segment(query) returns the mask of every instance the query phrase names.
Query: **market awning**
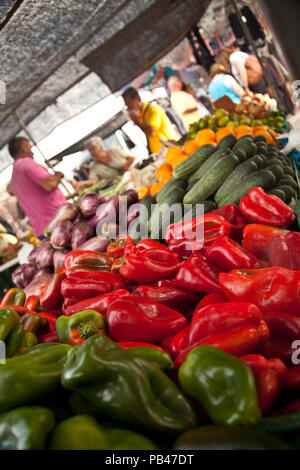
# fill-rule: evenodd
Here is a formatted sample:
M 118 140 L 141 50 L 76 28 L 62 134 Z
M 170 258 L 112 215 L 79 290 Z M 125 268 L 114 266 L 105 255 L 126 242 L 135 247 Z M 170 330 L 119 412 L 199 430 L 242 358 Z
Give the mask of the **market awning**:
M 12 137 L 20 132 L 20 127 L 16 119 L 15 112 L 19 114 L 27 125 L 46 108 L 56 103 L 57 98 L 90 74 L 93 69 L 99 77 L 95 101 L 118 89 L 147 68 L 177 43 L 200 18 L 211 0 L 109 0 L 81 2 L 73 0 L 10 0 L 0 7 L 0 44 L 1 48 L 0 63 L 0 77 L 6 86 L 6 103 L 0 105 L 0 150 L 4 147 Z M 8 164 L 0 159 L 0 169 Z M 47 134 L 53 129 L 48 128 Z

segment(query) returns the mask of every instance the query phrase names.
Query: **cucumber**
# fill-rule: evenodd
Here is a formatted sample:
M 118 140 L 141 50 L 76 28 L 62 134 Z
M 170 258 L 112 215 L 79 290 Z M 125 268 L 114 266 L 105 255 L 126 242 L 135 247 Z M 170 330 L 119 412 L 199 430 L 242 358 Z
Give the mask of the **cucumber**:
M 172 177 L 157 193 L 156 196 L 156 201 L 159 202 L 165 195 L 165 194 L 174 189 L 180 187 L 185 188 L 186 184 L 184 180 L 175 178 L 176 177 Z
M 175 215 L 167 210 L 167 205 L 170 207 L 175 204 L 180 204 L 184 196 L 185 191 L 181 188 L 177 189 L 174 189 L 164 201 L 160 203 L 156 204 L 155 208 L 151 215 L 148 228 L 149 228 L 149 237 L 154 237 L 157 239 L 164 239 L 164 232 L 169 225 L 174 222 L 179 221 L 173 216 Z M 180 221 L 182 218 L 182 211 L 178 215 Z
M 231 187 L 231 192 L 220 201 L 219 200 L 218 207 L 234 203 L 239 203 L 240 199 L 246 195 L 247 195 L 250 190 L 255 187 L 260 186 L 266 191 L 274 187 L 276 183 L 276 178 L 273 173 L 273 172 L 268 169 L 263 168 L 263 169 L 254 172 L 246 176 L 240 181 Z
M 232 186 L 235 184 L 239 184 L 242 178 L 258 170 L 258 165 L 253 159 L 253 157 L 247 161 L 243 163 L 238 165 L 235 169 L 224 182 L 220 187 L 216 193 L 214 199 L 218 203 L 224 198 L 226 194 L 230 194 Z
M 284 173 L 284 174 L 280 179 L 277 184 L 278 186 L 285 185 L 289 186 L 295 190 L 296 190 L 298 186 L 296 181 L 293 177 L 289 175 Z
M 171 205 L 178 202 L 182 202 L 183 197 L 186 192 L 184 188 L 182 187 L 176 187 L 178 188 L 174 188 L 168 192 L 158 201 L 156 201 L 160 204 L 166 203 L 167 204 Z
M 255 161 L 255 162 L 258 166 L 258 170 L 263 168 L 266 163 L 266 156 L 261 154 L 257 154 L 252 157 L 251 157 L 246 161 Z
M 286 200 L 284 201 L 288 203 L 290 200 L 295 194 L 295 190 L 289 186 L 287 185 L 275 185 L 277 186 L 273 189 L 281 189 L 279 190 L 284 191 L 286 199 Z
M 198 180 L 198 178 L 192 181 L 192 182 L 187 185 L 186 192 L 188 192 L 197 182 L 200 178 Z
M 263 135 L 259 135 L 254 138 L 254 142 L 256 143 L 260 142 L 267 143 L 267 140 L 265 136 Z
M 144 231 L 145 233 L 148 228 L 148 224 L 151 214 L 151 206 L 155 204 L 156 204 L 156 198 L 153 196 L 148 195 L 143 198 L 141 202 L 141 206 L 144 208 L 140 210 L 139 223 L 139 228 L 141 232 L 143 227 L 143 233 Z
M 241 150 L 237 150 L 233 153 L 239 158 L 239 162 L 242 163 L 246 161 L 247 159 L 247 155 L 245 151 Z
M 290 176 L 294 179 L 295 178 L 295 174 L 294 170 L 290 167 L 288 166 L 284 163 L 283 165 L 284 175 Z
M 269 170 L 272 171 L 272 172 L 276 178 L 276 182 L 278 182 L 282 177 L 284 173 L 283 169 L 280 165 L 276 164 L 272 164 L 274 165 L 266 165 L 264 168 Z
M 269 159 L 268 156 L 265 164 L 265 166 L 278 165 L 282 167 L 283 166 L 283 162 L 279 159 L 277 158 L 273 158 Z
M 198 179 L 198 180 L 205 174 L 207 170 L 211 168 L 219 159 L 224 158 L 224 156 L 231 153 L 230 147 L 225 149 L 222 149 L 218 150 L 211 155 L 210 156 L 197 170 L 194 174 L 190 176 L 188 180 L 188 184 L 192 183 L 194 180 Z
M 268 150 L 267 145 L 261 142 L 257 142 L 259 143 L 256 143 L 257 149 L 257 153 L 263 154 L 266 155 L 268 154 Z
M 237 138 L 233 134 L 229 134 L 221 139 L 218 143 L 216 147 L 216 150 L 228 148 L 229 146 L 230 150 L 237 142 Z
M 215 201 L 211 200 L 204 200 L 206 201 L 202 201 L 202 203 L 204 206 L 204 213 L 210 212 L 211 211 L 217 208 L 217 205 Z M 191 210 L 186 213 L 185 218 L 186 220 L 194 217 L 197 215 L 196 210 L 198 204 L 194 204 Z
M 232 149 L 233 153 L 234 152 L 237 150 L 242 150 L 246 152 L 247 158 L 248 158 L 256 154 L 257 152 L 257 147 L 255 143 L 249 139 L 248 138 L 244 140 L 240 139 L 237 143 Z
M 238 157 L 232 153 L 224 157 L 223 157 L 216 162 L 215 165 L 208 170 L 197 183 L 185 196 L 183 200 L 184 204 L 194 203 L 198 203 L 207 199 L 214 194 L 223 183 L 226 179 L 231 173 L 238 165 L 239 161 Z
M 286 197 L 285 192 L 281 189 L 277 188 L 279 187 L 274 187 L 274 188 L 267 192 L 267 194 L 274 195 L 275 195 L 281 199 L 284 203 L 286 201 Z
M 176 166 L 173 170 L 173 177 L 178 178 L 186 179 L 199 168 L 199 167 L 211 154 L 215 152 L 215 147 L 210 144 L 206 144 L 198 149 L 194 152 L 187 158 Z
M 277 152 L 277 148 L 276 144 L 271 143 L 267 145 L 269 146 L 268 147 L 269 151 L 273 151 Z

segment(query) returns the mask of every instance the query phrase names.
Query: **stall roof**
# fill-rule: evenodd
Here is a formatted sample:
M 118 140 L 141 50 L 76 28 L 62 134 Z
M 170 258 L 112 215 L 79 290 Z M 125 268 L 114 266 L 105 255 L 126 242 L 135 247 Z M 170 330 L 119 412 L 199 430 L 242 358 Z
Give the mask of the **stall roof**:
M 148 67 L 175 45 L 201 17 L 211 0 L 89 0 L 85 2 L 79 2 L 75 0 L 5 0 L 0 7 L 0 45 L 1 49 L 0 62 L 0 78 L 6 87 L 6 99 L 3 105 L 0 97 L 0 150 L 4 147 L 13 136 L 21 131 L 15 112 L 19 114 L 27 125 L 46 108 L 50 105 L 56 103 L 57 98 L 95 70 L 99 78 L 99 94 L 103 97 L 120 88 Z

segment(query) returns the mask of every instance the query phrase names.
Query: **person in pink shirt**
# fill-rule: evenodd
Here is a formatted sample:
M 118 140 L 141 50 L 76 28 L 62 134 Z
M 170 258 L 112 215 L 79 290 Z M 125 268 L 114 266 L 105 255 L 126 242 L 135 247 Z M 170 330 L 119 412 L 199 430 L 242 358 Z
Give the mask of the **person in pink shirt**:
M 20 205 L 32 225 L 35 236 L 42 238 L 47 225 L 57 210 L 66 200 L 58 186 L 64 175 L 60 172 L 55 172 L 55 174 L 50 174 L 46 168 L 34 161 L 30 141 L 23 137 L 15 137 L 10 141 L 8 146 L 10 154 L 15 160 L 13 167 L 12 180 L 11 178 L 10 188 L 17 198 Z

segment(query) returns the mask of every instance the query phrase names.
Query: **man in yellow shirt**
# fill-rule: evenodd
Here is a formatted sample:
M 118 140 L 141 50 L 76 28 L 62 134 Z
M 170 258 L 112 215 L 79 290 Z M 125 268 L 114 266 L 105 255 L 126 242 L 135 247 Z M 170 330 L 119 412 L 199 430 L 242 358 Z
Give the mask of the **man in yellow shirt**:
M 179 136 L 174 129 L 169 119 L 164 111 L 159 105 L 152 103 L 143 103 L 136 89 L 132 87 L 128 87 L 123 93 L 122 96 L 129 113 L 129 115 L 133 122 L 140 127 L 142 131 L 146 134 L 150 153 L 158 153 L 162 145 L 159 139 L 166 140 L 178 140 Z

